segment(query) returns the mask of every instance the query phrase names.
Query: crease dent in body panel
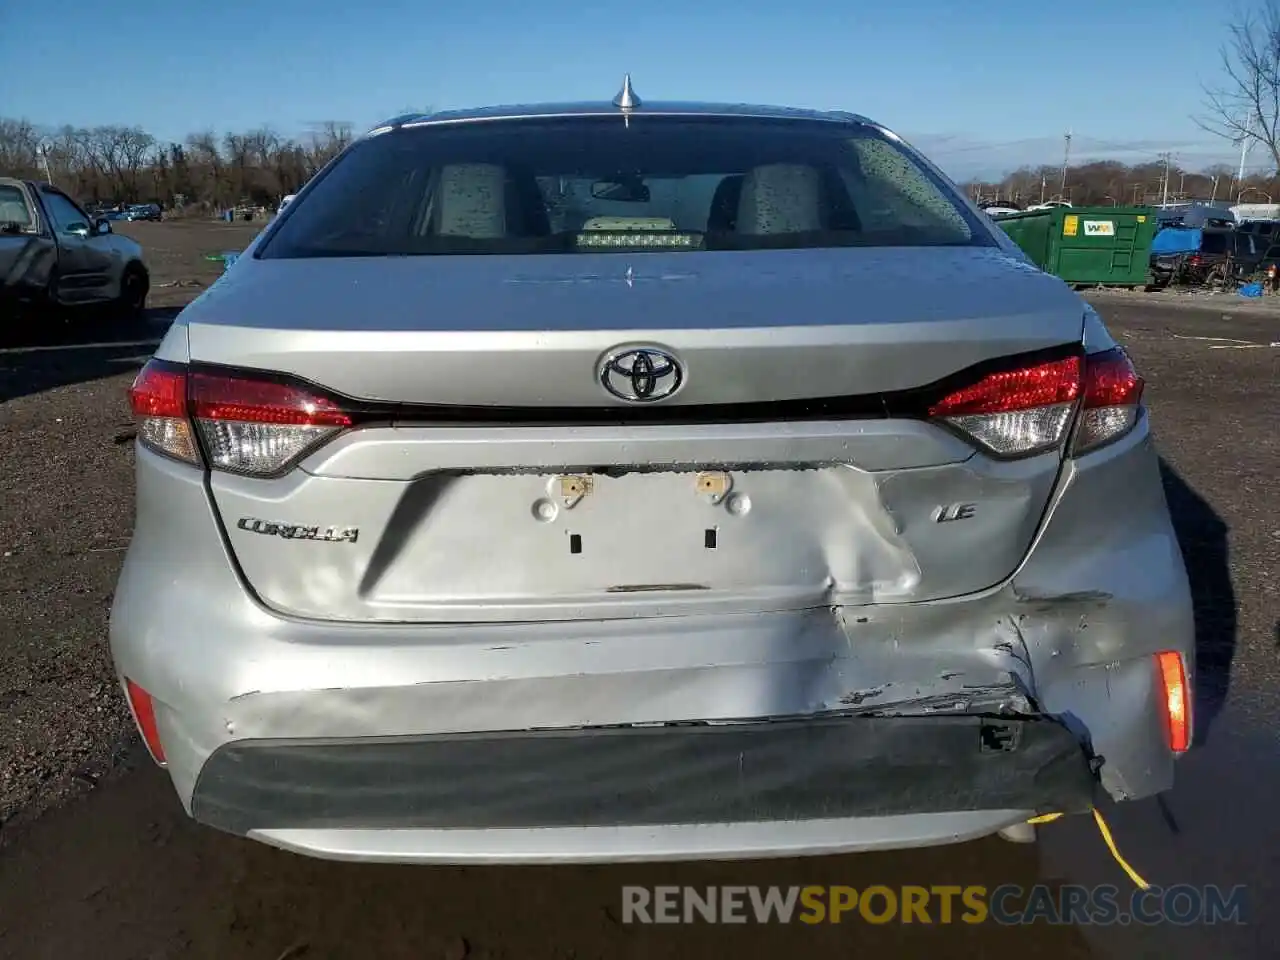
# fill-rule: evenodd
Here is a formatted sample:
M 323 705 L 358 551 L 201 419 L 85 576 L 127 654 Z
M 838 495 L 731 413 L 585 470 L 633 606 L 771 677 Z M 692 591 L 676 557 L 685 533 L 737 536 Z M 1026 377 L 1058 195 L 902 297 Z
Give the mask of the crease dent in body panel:
M 850 593 L 862 594 L 872 605 L 884 599 L 908 596 L 921 582 L 923 571 L 910 543 L 903 535 L 904 525 L 884 497 L 886 484 L 898 471 L 881 474 L 864 471 L 850 464 L 841 464 L 845 468 L 832 473 L 846 494 L 843 500 L 867 535 L 827 542 L 824 553 L 828 560 L 830 591 L 835 601 L 852 599 Z
M 840 704 L 875 709 L 892 704 L 903 708 L 915 702 L 933 712 L 947 699 L 971 712 L 986 709 L 1030 710 L 1034 707 L 1036 686 L 1033 652 L 1015 614 L 1007 612 L 1012 606 L 1011 592 L 1006 586 L 959 606 L 945 600 L 882 607 L 836 607 L 837 620 L 848 641 L 849 656 L 840 663 L 842 674 L 860 683 L 839 696 Z

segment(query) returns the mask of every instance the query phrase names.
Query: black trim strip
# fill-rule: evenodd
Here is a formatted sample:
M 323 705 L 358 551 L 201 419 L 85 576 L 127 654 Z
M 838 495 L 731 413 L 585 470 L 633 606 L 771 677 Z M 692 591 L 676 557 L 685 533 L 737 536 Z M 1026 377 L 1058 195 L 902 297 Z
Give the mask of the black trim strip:
M 1087 751 L 1063 725 L 1045 716 L 957 716 L 839 717 L 717 725 L 690 725 L 316 741 L 269 740 L 232 742 L 217 749 L 201 769 L 193 795 L 194 818 L 234 833 L 276 828 L 533 828 L 747 822 L 991 810 L 1081 812 L 1091 807 L 1096 782 Z
M 514 426 L 762 423 L 862 419 L 927 419 L 929 407 L 947 394 L 992 373 L 1032 366 L 1083 354 L 1082 344 L 1074 342 L 1050 348 L 978 363 L 936 382 L 916 388 L 886 393 L 727 404 L 691 404 L 579 407 L 527 407 L 396 403 L 351 397 L 302 377 L 275 371 L 193 362 L 188 369 L 194 373 L 251 378 L 291 385 L 330 399 L 350 414 L 358 427 L 384 422 L 417 422 L 443 426 Z

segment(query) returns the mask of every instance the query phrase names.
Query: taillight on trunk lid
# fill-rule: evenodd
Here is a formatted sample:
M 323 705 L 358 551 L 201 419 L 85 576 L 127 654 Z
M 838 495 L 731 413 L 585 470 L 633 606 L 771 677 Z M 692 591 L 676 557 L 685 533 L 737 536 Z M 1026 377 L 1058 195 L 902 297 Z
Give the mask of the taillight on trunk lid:
M 1060 446 L 1066 437 L 1078 405 L 1079 417 L 1070 453 L 1079 454 L 1093 450 L 1127 433 L 1138 420 L 1143 383 L 1124 352 L 1117 348 L 1081 357 L 1073 356 L 1020 368 L 990 373 L 968 386 L 956 390 L 930 406 L 929 414 L 968 436 L 992 454 L 1004 458 L 1025 457 Z
M 212 467 L 246 475 L 267 476 L 282 471 L 336 432 L 352 425 L 352 418 L 330 399 L 295 385 L 234 375 L 194 372 L 189 375 L 192 412 Z
M 166 455 L 197 465 L 202 462 L 195 431 L 211 468 L 251 476 L 272 476 L 284 471 L 316 446 L 353 423 L 353 418 L 332 399 L 300 385 L 242 374 L 191 370 L 177 364 L 152 359 L 139 374 L 130 391 L 131 405 L 139 423 L 138 436 L 143 445 Z
M 1024 368 L 990 373 L 968 386 L 952 392 L 931 406 L 928 415 L 942 420 L 970 437 L 999 457 L 1022 457 L 1058 446 L 1064 438 L 1081 386 L 1081 360 L 1077 355 Z
M 1081 455 L 1122 437 L 1134 427 L 1139 417 L 1144 383 L 1125 352 L 1119 348 L 1087 356 L 1084 392 L 1081 411 L 1071 446 L 1072 455 Z

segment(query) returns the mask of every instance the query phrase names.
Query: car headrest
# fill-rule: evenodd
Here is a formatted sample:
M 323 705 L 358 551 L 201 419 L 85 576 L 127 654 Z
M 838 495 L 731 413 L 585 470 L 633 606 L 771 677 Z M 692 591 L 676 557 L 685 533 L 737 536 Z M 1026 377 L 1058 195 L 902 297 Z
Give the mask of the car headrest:
M 814 167 L 795 164 L 774 164 L 753 168 L 744 177 L 737 221 L 737 232 L 750 235 L 781 234 L 814 231 L 823 229 L 821 176 Z
M 507 232 L 505 201 L 506 195 L 506 173 L 502 166 L 490 164 L 457 164 L 442 166 L 440 178 L 439 235 L 458 236 L 479 239 L 503 238 Z
M 740 175 L 730 175 L 724 177 L 717 187 L 711 201 L 706 229 L 708 233 L 721 233 L 730 232 L 735 229 L 739 212 L 744 177 Z

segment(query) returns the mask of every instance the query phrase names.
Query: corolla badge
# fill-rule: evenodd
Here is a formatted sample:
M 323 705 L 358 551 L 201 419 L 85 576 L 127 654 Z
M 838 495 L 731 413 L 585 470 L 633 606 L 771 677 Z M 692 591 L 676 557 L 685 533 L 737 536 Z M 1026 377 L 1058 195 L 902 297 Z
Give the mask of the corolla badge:
M 678 361 L 669 353 L 657 347 L 644 346 L 613 351 L 602 361 L 599 372 L 600 383 L 610 394 L 624 401 L 639 403 L 659 401 L 673 395 L 683 383 L 683 371 Z
M 354 527 L 330 526 L 324 527 L 272 522 L 250 517 L 243 517 L 238 520 L 237 525 L 239 529 L 263 535 L 280 537 L 291 540 L 307 540 L 340 543 L 354 543 L 358 541 L 359 529 Z

